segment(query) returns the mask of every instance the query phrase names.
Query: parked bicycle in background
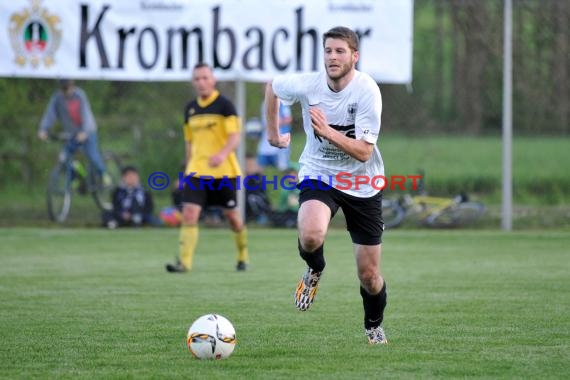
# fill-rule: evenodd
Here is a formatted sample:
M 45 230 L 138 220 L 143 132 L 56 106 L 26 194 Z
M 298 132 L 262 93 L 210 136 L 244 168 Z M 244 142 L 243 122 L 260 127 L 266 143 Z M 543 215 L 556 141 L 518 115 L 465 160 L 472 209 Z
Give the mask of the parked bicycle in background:
M 408 194 L 396 199 L 384 199 L 382 203 L 385 227 L 390 228 L 400 227 L 406 219 L 413 219 L 419 224 L 423 226 L 435 228 L 452 228 L 466 226 L 472 224 L 476 221 L 484 214 L 485 206 L 479 202 L 471 201 L 466 193 L 462 193 L 451 198 L 445 197 L 436 197 L 428 195 L 425 191 L 425 173 L 420 171 L 422 175 L 419 181 L 417 194 Z

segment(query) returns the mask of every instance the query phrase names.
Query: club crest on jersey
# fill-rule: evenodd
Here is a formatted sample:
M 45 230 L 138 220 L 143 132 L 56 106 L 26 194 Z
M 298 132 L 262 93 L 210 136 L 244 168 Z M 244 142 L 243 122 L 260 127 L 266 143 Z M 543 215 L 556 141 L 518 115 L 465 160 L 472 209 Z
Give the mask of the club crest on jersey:
M 9 29 L 11 45 L 16 55 L 15 61 L 18 65 L 23 67 L 29 62 L 34 69 L 42 63 L 47 67 L 53 66 L 54 60 L 54 55 L 60 45 L 62 33 L 58 26 L 61 20 L 59 16 L 51 14 L 46 8 L 40 7 L 41 0 L 31 0 L 31 8 L 25 9 L 19 13 L 15 13 L 10 16 L 10 25 Z
M 357 103 L 352 103 L 348 105 L 347 109 L 348 119 L 348 123 L 354 123 L 355 121 L 358 105 Z

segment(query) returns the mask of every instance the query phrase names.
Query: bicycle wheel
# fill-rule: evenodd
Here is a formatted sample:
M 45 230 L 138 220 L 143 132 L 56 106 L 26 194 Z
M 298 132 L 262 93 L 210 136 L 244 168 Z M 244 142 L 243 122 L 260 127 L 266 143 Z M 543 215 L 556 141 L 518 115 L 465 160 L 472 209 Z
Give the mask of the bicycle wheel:
M 97 170 L 90 164 L 89 176 L 90 190 L 97 205 L 101 210 L 106 211 L 112 210 L 112 193 L 119 184 L 121 179 L 121 174 L 122 166 L 119 157 L 113 153 L 108 151 L 103 153 L 103 159 L 106 169 L 107 180 L 104 180 L 101 176 L 97 174 Z
M 438 228 L 445 228 L 465 226 L 474 222 L 483 215 L 485 208 L 482 204 L 475 202 L 462 202 L 449 207 L 433 214 L 432 214 L 425 219 L 425 224 L 431 227 Z
M 69 213 L 71 205 L 71 193 L 72 171 L 64 164 L 58 164 L 52 171 L 50 174 L 47 191 L 47 203 L 48 213 L 51 220 L 60 223 L 65 221 Z
M 400 205 L 398 201 L 386 199 L 382 199 L 382 214 L 385 228 L 393 228 L 397 227 L 401 225 L 405 217 L 405 212 L 404 208 Z

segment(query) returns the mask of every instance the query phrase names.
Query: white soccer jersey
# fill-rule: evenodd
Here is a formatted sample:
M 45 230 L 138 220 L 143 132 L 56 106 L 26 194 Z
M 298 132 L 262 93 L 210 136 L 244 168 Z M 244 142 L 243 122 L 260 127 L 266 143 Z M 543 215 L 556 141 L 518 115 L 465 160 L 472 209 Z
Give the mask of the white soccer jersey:
M 303 124 L 306 135 L 306 144 L 299 160 L 300 166 L 299 181 L 307 178 L 318 179 L 348 194 L 362 198 L 374 196 L 383 184 L 383 179 L 376 177 L 376 189 L 370 183 L 355 185 L 356 175 L 371 180 L 376 176 L 384 176 L 384 166 L 380 152 L 376 145 L 380 130 L 382 103 L 380 91 L 374 80 L 367 74 L 357 71 L 348 85 L 341 92 L 334 92 L 328 87 L 326 73 L 324 71 L 317 73 L 308 73 L 277 76 L 273 81 L 272 86 L 275 93 L 285 104 L 301 103 Z M 309 112 L 309 106 L 316 106 L 322 109 L 330 126 L 350 137 L 364 140 L 374 145 L 373 153 L 368 161 L 360 162 L 315 133 L 312 127 Z M 339 173 L 350 173 L 339 178 Z M 353 183 L 348 186 L 347 181 Z

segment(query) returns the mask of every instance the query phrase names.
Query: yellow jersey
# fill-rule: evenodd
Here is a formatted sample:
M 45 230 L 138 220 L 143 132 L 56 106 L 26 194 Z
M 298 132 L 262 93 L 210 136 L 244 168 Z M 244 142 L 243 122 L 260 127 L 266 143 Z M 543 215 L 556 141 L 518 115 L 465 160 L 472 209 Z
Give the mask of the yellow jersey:
M 190 160 L 187 164 L 185 174 L 196 173 L 193 177 L 206 176 L 211 176 L 215 178 L 235 178 L 241 175 L 241 170 L 235 152 L 231 152 L 223 163 L 216 167 L 210 167 L 209 158 L 221 150 L 227 142 L 229 134 L 239 133 L 241 128 L 240 122 L 234 106 L 231 101 L 222 95 L 217 90 L 210 97 L 204 100 L 198 98 L 186 104 L 184 118 L 184 135 L 185 141 L 191 143 L 191 153 Z

